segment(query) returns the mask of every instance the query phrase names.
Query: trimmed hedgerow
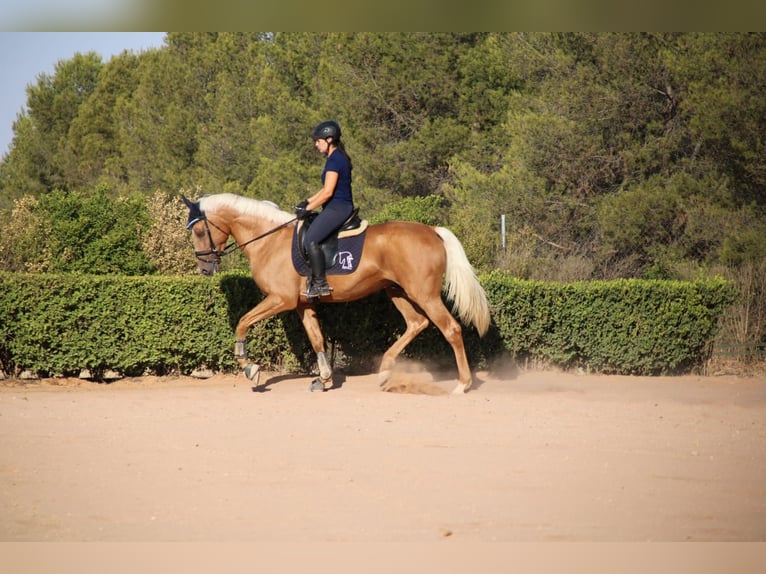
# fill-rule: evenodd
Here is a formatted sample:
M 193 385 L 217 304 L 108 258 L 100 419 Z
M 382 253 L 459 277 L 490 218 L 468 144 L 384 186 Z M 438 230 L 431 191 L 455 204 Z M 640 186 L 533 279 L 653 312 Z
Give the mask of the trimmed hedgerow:
M 8 374 L 29 370 L 42 375 L 74 375 L 86 367 L 97 377 L 109 369 L 128 374 L 187 372 L 203 366 L 218 371 L 232 371 L 238 368 L 233 358 L 234 328 L 239 318 L 263 298 L 248 274 L 237 272 L 210 277 L 194 276 L 107 276 L 0 273 L 0 366 Z M 720 279 L 691 282 L 621 280 L 605 282 L 549 283 L 517 280 L 498 271 L 481 278 L 490 302 L 493 324 L 487 336 L 480 340 L 472 328 L 464 328 L 465 343 L 473 368 L 504 352 L 565 368 L 579 367 L 603 373 L 650 374 L 686 372 L 705 363 L 723 311 L 734 300 L 733 286 Z M 332 351 L 338 353 L 349 370 L 375 369 L 380 355 L 404 330 L 404 322 L 386 296 L 380 292 L 358 302 L 319 306 L 319 317 Z M 248 336 L 248 355 L 265 368 L 292 371 L 312 369 L 316 360 L 296 313 L 286 313 L 254 325 Z M 452 349 L 432 325 L 407 348 L 406 356 L 453 365 Z
M 517 280 L 498 271 L 483 278 L 483 283 L 492 304 L 493 321 L 503 342 L 503 347 L 518 356 L 526 356 L 565 368 L 579 367 L 595 372 L 633 374 L 657 374 L 687 372 L 703 364 L 708 357 L 723 311 L 734 301 L 734 289 L 731 283 L 719 278 L 689 282 L 627 279 L 623 280 L 559 283 Z
M 216 370 L 231 370 L 237 367 L 233 358 L 234 326 L 238 318 L 262 298 L 250 278 L 227 275 L 210 278 L 191 276 L 99 276 L 52 274 L 0 274 L 0 362 L 7 373 L 29 370 L 44 375 L 56 374 L 72 375 L 87 367 L 96 377 L 109 368 L 129 376 L 146 373 L 188 372 L 202 365 Z M 270 319 L 251 330 L 249 351 L 268 367 L 292 367 L 295 360 L 289 356 L 286 332 L 301 328 L 296 319 L 292 328 L 284 329 L 279 319 Z

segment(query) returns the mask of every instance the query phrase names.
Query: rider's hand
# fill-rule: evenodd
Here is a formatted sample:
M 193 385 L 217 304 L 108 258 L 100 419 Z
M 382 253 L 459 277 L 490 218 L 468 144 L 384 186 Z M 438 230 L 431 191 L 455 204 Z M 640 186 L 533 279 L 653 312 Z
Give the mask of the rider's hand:
M 308 200 L 304 200 L 295 206 L 295 212 L 297 220 L 303 220 L 307 217 L 310 212 L 306 208 L 308 204 Z

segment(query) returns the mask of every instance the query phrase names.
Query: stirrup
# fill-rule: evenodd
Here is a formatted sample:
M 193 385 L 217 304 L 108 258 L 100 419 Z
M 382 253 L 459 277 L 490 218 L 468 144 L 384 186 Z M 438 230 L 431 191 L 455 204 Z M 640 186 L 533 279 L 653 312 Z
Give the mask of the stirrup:
M 327 284 L 326 280 L 310 280 L 308 283 L 308 287 L 306 291 L 301 294 L 305 295 L 308 298 L 316 298 L 330 295 L 332 292 L 332 288 Z

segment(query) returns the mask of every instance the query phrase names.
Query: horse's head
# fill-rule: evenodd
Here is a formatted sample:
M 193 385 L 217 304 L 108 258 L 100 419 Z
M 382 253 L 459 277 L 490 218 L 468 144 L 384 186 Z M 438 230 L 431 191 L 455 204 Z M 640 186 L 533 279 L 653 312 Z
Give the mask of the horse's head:
M 218 271 L 221 258 L 225 253 L 225 244 L 230 234 L 208 219 L 206 215 L 202 210 L 199 202 L 193 202 L 184 196 L 181 197 L 190 211 L 186 227 L 192 231 L 192 238 L 198 265 L 198 271 L 204 275 L 212 275 Z

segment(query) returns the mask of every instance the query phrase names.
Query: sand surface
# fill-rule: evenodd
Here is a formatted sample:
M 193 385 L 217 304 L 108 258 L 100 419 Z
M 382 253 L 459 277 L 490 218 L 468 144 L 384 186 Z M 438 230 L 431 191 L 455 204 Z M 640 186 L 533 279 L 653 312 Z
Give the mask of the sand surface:
M 342 377 L 337 387 L 323 393 L 308 393 L 309 377 L 264 374 L 256 391 L 243 376 L 221 375 L 202 381 L 184 377 L 147 377 L 100 384 L 67 379 L 27 382 L 0 380 L 0 541 L 103 541 L 422 542 L 439 541 L 766 541 L 766 379 L 757 377 L 633 377 L 578 375 L 552 372 L 478 372 L 474 389 L 463 397 L 444 394 L 453 382 L 416 367 L 398 373 L 394 392 L 380 392 L 375 375 Z

